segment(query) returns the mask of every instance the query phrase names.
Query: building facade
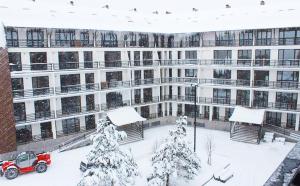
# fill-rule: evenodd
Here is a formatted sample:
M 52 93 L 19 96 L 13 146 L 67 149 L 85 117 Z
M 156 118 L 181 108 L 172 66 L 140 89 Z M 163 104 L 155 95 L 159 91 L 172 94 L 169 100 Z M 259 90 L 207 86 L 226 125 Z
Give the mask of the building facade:
M 185 115 L 193 117 L 195 95 L 191 84 L 197 83 L 197 117 L 200 123 L 204 123 L 205 127 L 212 125 L 230 126 L 228 120 L 236 105 L 254 108 L 262 108 L 266 109 L 265 123 L 292 130 L 299 131 L 300 105 L 299 77 L 300 67 L 300 28 L 280 28 L 253 30 L 243 30 L 216 32 L 205 32 L 181 34 L 170 34 L 104 31 L 95 30 L 5 27 L 6 41 L 10 66 L 17 143 L 24 143 L 76 133 L 87 131 L 95 128 L 95 122 L 104 113 L 111 109 L 127 105 L 134 106 L 143 117 L 150 119 L 172 116 Z

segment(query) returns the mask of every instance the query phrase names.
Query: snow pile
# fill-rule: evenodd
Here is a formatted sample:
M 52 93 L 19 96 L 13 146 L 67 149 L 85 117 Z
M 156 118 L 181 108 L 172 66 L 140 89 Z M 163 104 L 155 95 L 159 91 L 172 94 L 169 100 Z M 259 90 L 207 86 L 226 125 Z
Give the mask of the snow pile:
M 177 129 L 169 132 L 169 135 L 161 145 L 155 153 L 152 158 L 153 171 L 148 180 L 150 186 L 162 186 L 166 185 L 169 186 L 171 176 L 178 178 L 177 177 L 183 178 L 188 181 L 194 179 L 199 172 L 200 168 L 200 160 L 196 154 L 190 147 L 186 139 L 186 130 L 183 124 L 187 125 L 186 117 L 181 117 L 176 121 L 177 125 Z
M 96 134 L 92 137 L 93 145 L 92 149 L 87 156 L 87 163 L 93 166 L 85 172 L 82 179 L 78 185 L 79 186 L 95 186 L 93 185 L 106 186 L 117 185 L 122 186 L 133 185 L 135 182 L 135 177 L 139 175 L 137 165 L 130 153 L 120 149 L 118 141 L 126 138 L 126 133 L 117 131 L 114 125 L 110 124 L 104 119 L 100 119 L 98 123 L 97 130 Z
M 1 21 L 0 19 L 0 48 L 3 47 L 1 48 L 5 48 L 6 44 L 6 40 L 5 35 L 4 26 L 2 22 Z

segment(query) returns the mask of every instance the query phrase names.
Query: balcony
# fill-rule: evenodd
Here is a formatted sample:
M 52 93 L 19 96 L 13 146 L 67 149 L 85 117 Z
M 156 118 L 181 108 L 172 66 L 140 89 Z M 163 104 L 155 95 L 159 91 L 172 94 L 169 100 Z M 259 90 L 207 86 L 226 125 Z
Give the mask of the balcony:
M 112 81 L 110 82 L 101 82 L 101 88 L 102 90 L 111 89 L 125 88 L 129 88 L 130 86 L 130 81 Z
M 106 111 L 114 109 L 125 106 L 129 106 L 130 104 L 130 100 L 124 100 L 121 102 L 117 102 L 105 103 L 101 104 L 101 109 L 102 111 Z
M 136 105 L 134 106 L 148 104 L 152 103 L 156 103 L 160 102 L 160 100 L 159 96 L 155 96 L 151 97 L 144 97 L 144 99 L 136 98 L 137 99 L 132 99 L 132 105 Z
M 108 68 L 126 68 L 130 66 L 130 62 L 128 61 L 111 61 L 107 62 L 100 62 L 100 67 L 105 68 L 103 67 Z
M 82 47 L 94 47 L 94 41 L 92 40 L 51 40 L 50 45 L 50 46 L 54 48 L 57 47 L 79 47 L 77 48 Z
M 67 109 L 59 110 L 56 111 L 57 115 L 57 118 L 67 117 L 70 116 L 75 116 L 73 115 L 77 116 L 79 114 L 87 114 L 91 113 L 98 112 L 100 111 L 100 107 L 97 103 L 94 107 L 85 107 L 87 106 L 81 107 L 68 107 Z
M 300 83 L 296 81 L 268 81 L 256 80 L 255 82 L 254 80 L 253 87 L 266 87 L 274 89 L 283 89 L 294 90 L 298 90 L 300 86 Z
M 44 112 L 38 112 L 30 114 L 27 114 L 21 117 L 19 117 L 15 116 L 16 124 L 16 125 L 25 123 L 29 123 L 34 122 L 46 120 L 53 119 L 55 118 L 55 111 L 49 111 Z
M 43 88 L 39 88 L 23 90 L 13 90 L 13 98 L 16 99 L 24 99 L 34 97 L 46 96 L 53 95 L 54 93 L 54 89 L 50 87 L 45 87 Z
M 159 84 L 160 82 L 160 78 L 152 78 L 150 79 L 145 79 L 135 80 L 131 81 L 133 87 L 141 86 L 146 85 L 155 84 Z
M 288 103 L 278 102 L 272 102 L 256 101 L 254 99 L 253 103 L 253 107 L 258 108 L 263 108 L 279 110 L 283 110 L 296 111 L 300 111 L 300 105 L 299 105 L 295 102 Z
M 238 79 L 240 80 L 223 79 L 199 79 L 199 83 L 201 84 L 212 85 L 224 85 L 240 87 L 240 86 L 245 87 L 250 87 L 250 80 L 244 80 Z
M 92 92 L 101 90 L 99 88 L 99 84 L 95 83 L 90 83 L 92 84 L 83 84 L 73 85 L 57 87 L 55 89 L 56 94 L 67 94 L 71 93 L 88 92 Z

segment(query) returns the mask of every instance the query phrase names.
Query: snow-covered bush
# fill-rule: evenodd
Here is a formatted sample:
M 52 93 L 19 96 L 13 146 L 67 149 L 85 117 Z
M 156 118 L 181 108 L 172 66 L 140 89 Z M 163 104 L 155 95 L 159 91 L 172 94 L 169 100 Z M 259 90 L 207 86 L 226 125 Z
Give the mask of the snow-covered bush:
M 169 185 L 170 177 L 180 177 L 186 180 L 186 181 L 191 180 L 197 175 L 200 169 L 200 160 L 197 155 L 193 151 L 186 139 L 186 130 L 184 126 L 187 124 L 186 116 L 181 116 L 176 120 L 177 126 L 176 130 L 169 131 L 169 135 L 163 142 L 152 157 L 152 165 L 153 169 L 151 175 L 147 179 L 148 185 L 153 186 L 162 186 Z
M 93 145 L 92 149 L 87 156 L 88 163 L 94 165 L 84 173 L 82 178 L 78 185 L 79 186 L 125 186 L 134 185 L 135 181 L 135 177 L 139 175 L 137 165 L 132 156 L 129 152 L 120 149 L 119 145 L 118 140 L 124 140 L 127 136 L 125 132 L 117 131 L 115 126 L 111 124 L 105 119 L 100 119 L 97 125 L 97 130 L 96 134 L 92 136 Z

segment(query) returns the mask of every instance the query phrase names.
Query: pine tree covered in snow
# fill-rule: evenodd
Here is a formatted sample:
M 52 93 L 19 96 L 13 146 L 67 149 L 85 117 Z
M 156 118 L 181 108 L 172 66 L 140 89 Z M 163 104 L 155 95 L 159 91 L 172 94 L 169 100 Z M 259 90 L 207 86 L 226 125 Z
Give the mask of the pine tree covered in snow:
M 148 178 L 148 184 L 151 186 L 162 186 L 169 185 L 170 176 L 175 177 L 180 177 L 185 179 L 186 181 L 191 180 L 197 175 L 200 169 L 200 160 L 197 156 L 193 151 L 186 139 L 186 130 L 184 126 L 187 124 L 186 116 L 182 116 L 176 120 L 177 126 L 176 130 L 169 131 L 169 135 L 164 141 L 154 154 L 152 158 L 152 164 L 153 170 L 151 174 Z
M 87 161 L 93 165 L 92 167 L 85 172 L 78 186 L 125 186 L 134 185 L 135 181 L 135 177 L 139 175 L 137 165 L 130 153 L 120 149 L 119 145 L 118 140 L 124 140 L 127 136 L 125 132 L 117 131 L 115 126 L 111 124 L 105 119 L 100 119 L 97 125 L 97 130 L 96 134 L 92 136 L 93 145 L 92 149 L 87 156 Z

